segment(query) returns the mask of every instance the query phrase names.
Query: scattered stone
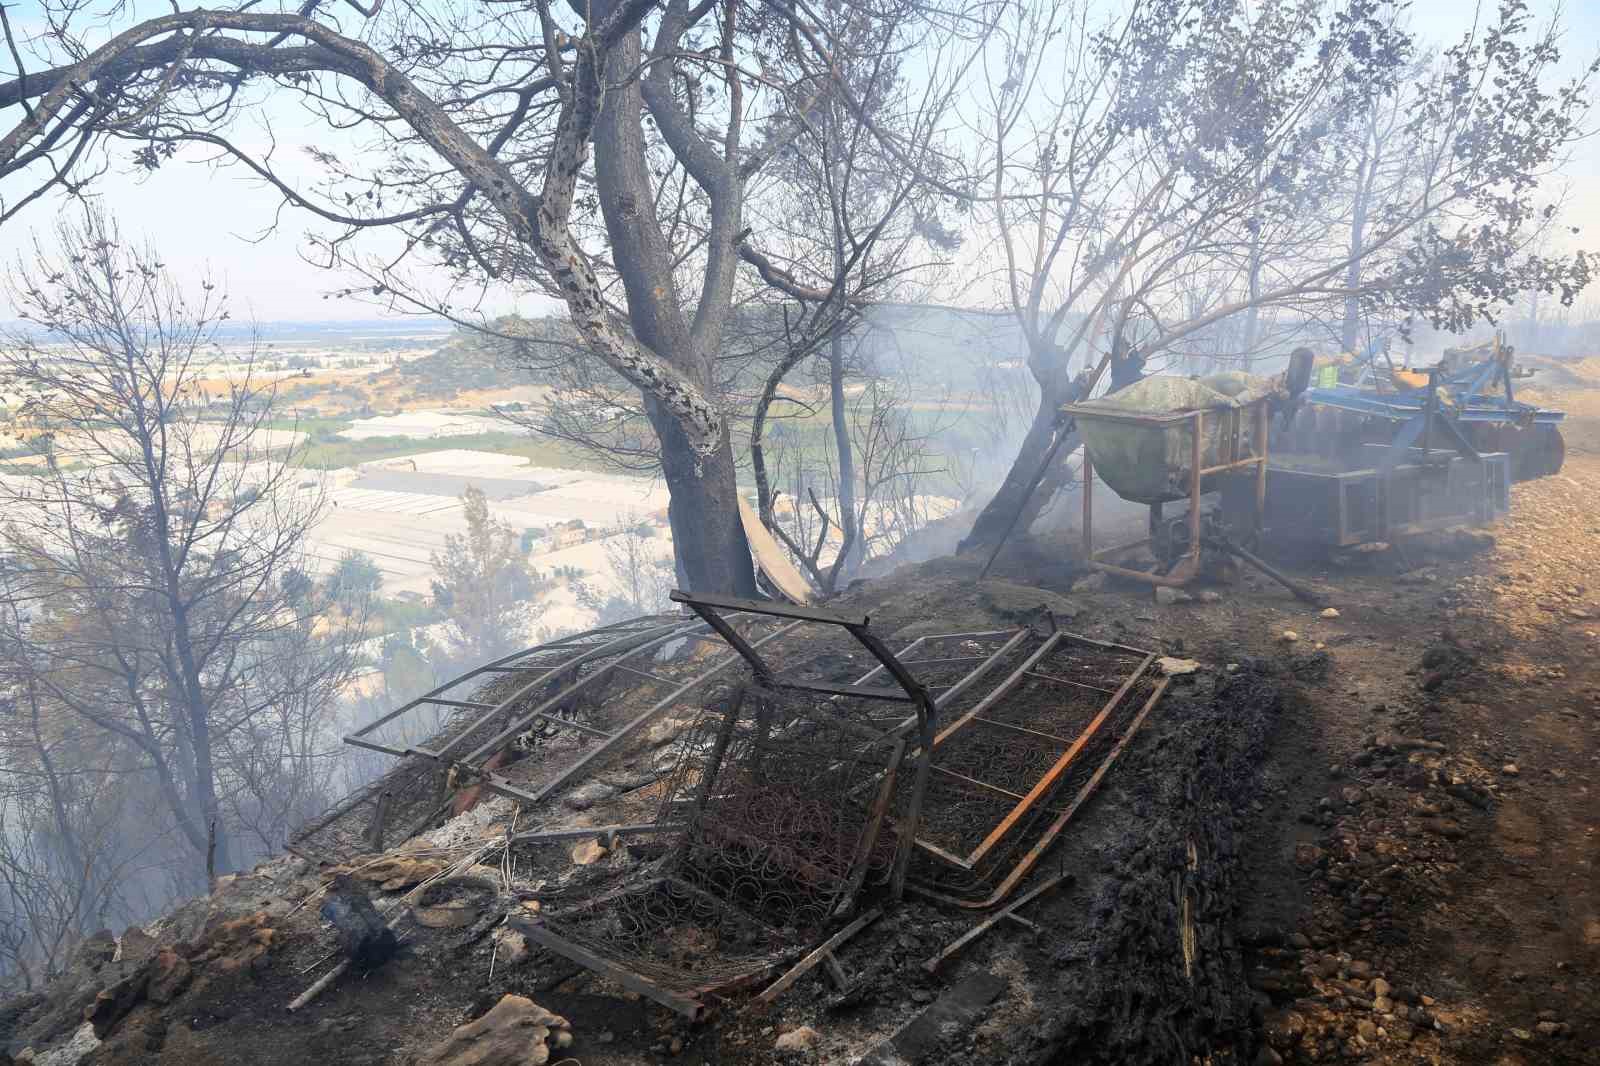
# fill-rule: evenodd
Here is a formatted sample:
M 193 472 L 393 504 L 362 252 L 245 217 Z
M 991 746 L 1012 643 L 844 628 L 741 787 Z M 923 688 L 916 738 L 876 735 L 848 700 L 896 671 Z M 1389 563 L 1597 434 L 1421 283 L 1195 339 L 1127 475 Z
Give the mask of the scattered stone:
M 493 956 L 496 967 L 514 967 L 526 961 L 531 952 L 526 938 L 522 932 L 506 927 L 501 927 L 495 931 Z
M 1450 819 L 1429 817 L 1421 820 L 1422 827 L 1426 832 L 1443 837 L 1450 840 L 1459 840 L 1464 838 L 1466 834 L 1464 829 L 1457 823 Z
M 592 864 L 602 859 L 609 853 L 609 849 L 597 838 L 590 838 L 579 842 L 573 846 L 570 853 L 572 861 L 575 865 L 584 866 Z
M 1351 977 L 1364 980 L 1368 978 L 1372 975 L 1372 967 L 1370 963 L 1364 960 L 1354 959 L 1347 965 L 1347 970 Z
M 1211 589 L 1204 589 L 1196 593 L 1196 598 L 1203 603 L 1215 603 L 1219 602 L 1223 599 L 1222 595 L 1215 590 Z
M 1520 1028 L 1511 1028 L 1509 1031 L 1510 1035 L 1521 1041 L 1532 1041 L 1533 1035 L 1530 1031 Z
M 478 917 L 479 909 L 471 900 L 462 898 L 447 901 L 434 906 L 422 906 L 413 909 L 413 916 L 417 923 L 425 928 L 442 929 L 460 928 L 471 924 Z
M 1327 619 L 1336 619 L 1340 617 L 1340 613 L 1336 608 L 1328 607 L 1321 612 L 1320 617 Z
M 1279 640 L 1285 643 L 1297 643 L 1300 639 L 1299 635 L 1296 631 L 1286 629 L 1280 635 Z
M 1169 606 L 1181 603 L 1191 602 L 1193 598 L 1188 594 L 1178 589 L 1165 586 L 1156 586 L 1154 590 L 1154 599 L 1157 604 L 1163 606 Z
M 1505 776 L 1514 777 L 1518 776 L 1520 772 L 1519 767 L 1514 763 L 1508 763 L 1503 766 L 1501 771 Z
M 1565 1035 L 1567 1027 L 1564 1023 L 1553 1021 L 1539 1021 L 1535 1027 L 1536 1032 L 1540 1035 L 1549 1038 L 1555 1038 Z
M 551 1045 L 566 1046 L 560 1039 L 562 1033 L 570 1043 L 570 1025 L 563 1017 L 551 1013 L 525 997 L 508 994 L 479 1019 L 457 1028 L 449 1037 L 431 1049 L 422 1059 L 436 1066 L 543 1066 L 550 1061 Z
M 1375 998 L 1388 998 L 1393 991 L 1393 987 L 1388 981 L 1381 977 L 1374 979 L 1371 988 L 1372 993 Z
M 784 1033 L 777 1038 L 774 1046 L 776 1051 L 793 1052 L 804 1051 L 814 1047 L 821 1039 L 820 1032 L 809 1026 L 801 1026 Z
M 1169 677 L 1189 675 L 1195 673 L 1201 665 L 1197 660 L 1173 657 L 1161 657 L 1156 660 L 1156 664 L 1163 675 Z
M 1357 1028 L 1357 1032 L 1360 1037 L 1369 1041 L 1375 1040 L 1378 1036 L 1378 1032 L 1376 1024 L 1370 1021 L 1365 1020 L 1358 1023 Z
M 664 718 L 651 724 L 644 734 L 645 741 L 650 748 L 659 748 L 673 741 L 692 724 L 693 718 Z

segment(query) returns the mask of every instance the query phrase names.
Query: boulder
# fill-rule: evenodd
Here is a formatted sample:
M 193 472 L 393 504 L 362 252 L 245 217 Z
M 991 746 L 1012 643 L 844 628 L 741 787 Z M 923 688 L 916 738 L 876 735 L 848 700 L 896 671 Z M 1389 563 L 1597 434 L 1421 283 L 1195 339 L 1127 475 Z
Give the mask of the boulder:
M 552 1047 L 561 1048 L 571 1043 L 570 1025 L 563 1017 L 551 1013 L 525 997 L 508 994 L 483 1016 L 454 1030 L 450 1036 L 429 1050 L 420 1060 L 436 1066 L 543 1066 L 550 1061 Z
M 987 580 L 979 583 L 979 600 L 990 612 L 1004 619 L 1020 623 L 1029 622 L 1037 618 L 1043 609 L 1059 619 L 1068 620 L 1075 618 L 1083 609 L 1061 594 L 1042 589 L 1000 580 Z

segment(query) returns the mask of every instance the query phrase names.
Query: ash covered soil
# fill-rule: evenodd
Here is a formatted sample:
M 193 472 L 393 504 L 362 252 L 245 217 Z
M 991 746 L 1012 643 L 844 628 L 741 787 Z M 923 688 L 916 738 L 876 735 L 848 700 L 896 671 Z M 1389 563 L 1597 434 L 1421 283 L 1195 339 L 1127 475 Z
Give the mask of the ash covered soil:
M 485 894 L 512 908 L 549 900 L 648 857 L 647 848 L 622 846 L 571 868 L 578 846 L 541 849 L 506 892 L 503 868 L 472 865 L 477 840 L 502 835 L 510 806 L 486 804 L 458 820 L 442 847 L 399 846 L 364 873 L 381 908 L 453 864 L 460 876 L 417 897 L 430 922 L 407 925 L 400 956 L 365 975 L 348 975 L 299 1012 L 286 1005 L 330 966 L 336 934 L 319 920 L 316 895 L 328 874 L 289 855 L 232 880 L 144 930 L 89 940 L 66 978 L 46 993 L 0 1004 L 0 1056 L 41 1063 L 570 1063 L 588 1066 L 641 1063 L 1246 1062 L 1600 1063 L 1600 666 L 1600 583 L 1588 573 L 1600 551 L 1600 368 L 1579 364 L 1536 398 L 1569 411 L 1564 472 L 1513 488 L 1513 513 L 1489 531 L 1291 566 L 1337 610 L 1331 617 L 1248 572 L 1204 598 L 1159 605 L 1140 589 L 1084 581 L 1067 536 L 1034 538 L 1008 550 L 982 585 L 973 561 L 941 558 L 855 588 L 837 606 L 871 612 L 875 631 L 908 635 L 1015 623 L 1046 603 L 1077 633 L 1200 660 L 1200 673 L 1178 680 L 1025 889 L 1064 872 L 1073 880 L 1022 911 L 1038 929 L 1004 922 L 932 976 L 921 965 L 977 919 L 908 898 L 837 952 L 850 984 L 841 991 L 818 967 L 763 1013 L 736 999 L 699 1025 L 487 926 Z M 631 822 L 650 816 L 649 796 L 623 794 L 583 810 L 518 811 L 520 825 Z M 447 1039 L 496 1008 L 503 1016 L 471 1051 Z M 565 1030 L 539 1011 L 503 1008 L 513 994 L 565 1019 Z

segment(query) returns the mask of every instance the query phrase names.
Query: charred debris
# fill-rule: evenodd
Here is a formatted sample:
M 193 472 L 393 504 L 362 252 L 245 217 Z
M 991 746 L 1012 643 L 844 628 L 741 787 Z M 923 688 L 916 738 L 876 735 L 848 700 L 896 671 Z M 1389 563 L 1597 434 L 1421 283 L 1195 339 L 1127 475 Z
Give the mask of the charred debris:
M 1077 1059 L 1155 1062 L 1202 1050 L 1247 1061 L 1253 1050 L 1250 1005 L 1229 929 L 1242 810 L 1280 699 L 1279 683 L 1252 667 L 1217 675 L 1151 650 L 1081 635 L 1047 609 L 1012 627 L 948 631 L 929 621 L 881 634 L 867 614 L 676 593 L 687 614 L 646 618 L 557 641 L 484 666 L 354 731 L 347 741 L 395 756 L 395 769 L 303 828 L 290 850 L 322 871 L 332 899 L 366 886 L 390 921 L 380 931 L 368 917 L 360 951 L 392 930 L 404 946 L 445 937 L 456 955 L 486 954 L 489 974 L 521 973 L 533 998 L 556 989 L 653 1005 L 677 1029 L 653 1050 L 766 1057 L 821 1041 L 854 1040 L 844 1060 L 926 1062 L 971 1045 L 980 1019 L 1004 1016 L 1012 1000 L 1050 997 L 1046 1026 L 1015 1033 L 1006 1055 L 1039 1062 L 1070 1046 Z M 335 949 L 292 1006 L 299 1010 L 346 976 L 351 951 Z M 449 726 L 424 740 L 407 740 L 406 719 L 430 708 L 449 709 Z M 1113 826 L 1085 816 L 1092 797 L 1123 773 Z M 907 994 L 914 1011 L 895 1025 L 864 1030 L 861 1018 Z M 776 1046 L 764 1032 L 777 1012 L 808 1017 Z

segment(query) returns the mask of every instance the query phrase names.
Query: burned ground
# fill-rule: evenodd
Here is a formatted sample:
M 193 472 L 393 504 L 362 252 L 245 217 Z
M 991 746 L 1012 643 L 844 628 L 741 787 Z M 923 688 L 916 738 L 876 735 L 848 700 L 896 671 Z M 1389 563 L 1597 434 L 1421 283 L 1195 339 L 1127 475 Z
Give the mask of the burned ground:
M 570 1056 L 586 1066 L 649 1062 L 1296 1062 L 1581 1063 L 1600 1059 L 1600 889 L 1597 884 L 1600 592 L 1586 568 L 1600 550 L 1600 393 L 1580 380 L 1542 398 L 1572 412 L 1563 474 L 1516 486 L 1514 513 L 1484 537 L 1446 537 L 1396 550 L 1290 564 L 1337 608 L 1330 618 L 1249 574 L 1205 599 L 1158 606 L 1137 590 L 1083 581 L 1066 537 L 1033 539 L 1003 554 L 988 582 L 975 581 L 979 563 L 943 558 L 856 587 L 837 606 L 871 613 L 874 629 L 903 641 L 925 633 L 1001 628 L 1045 605 L 1086 636 L 1201 660 L 1201 673 L 1174 683 L 1100 789 L 1024 887 L 1066 873 L 1072 880 L 1020 911 L 1037 929 L 1004 922 L 931 975 L 923 965 L 978 918 L 910 895 L 837 952 L 850 986 L 839 990 L 819 967 L 763 1012 L 732 997 L 714 1017 L 696 1025 L 482 920 L 516 907 L 561 906 L 660 856 L 660 843 L 645 837 L 607 848 L 573 840 L 496 852 L 507 827 L 639 822 L 662 803 L 650 745 L 631 757 L 634 769 L 579 802 L 514 813 L 502 800 L 469 811 L 442 833 L 362 864 L 381 909 L 427 883 L 401 932 L 401 955 L 367 974 L 347 976 L 299 1012 L 285 1006 L 330 966 L 337 935 L 317 918 L 325 873 L 289 856 L 229 882 L 143 933 L 87 941 L 68 977 L 47 995 L 0 1006 L 0 1040 L 13 1056 L 30 1045 L 60 1063 L 75 1032 L 86 1063 L 423 1062 L 443 1036 L 515 993 L 571 1022 Z M 807 650 L 815 674 L 846 677 L 871 663 L 846 641 Z M 519 773 L 537 781 L 536 754 Z

